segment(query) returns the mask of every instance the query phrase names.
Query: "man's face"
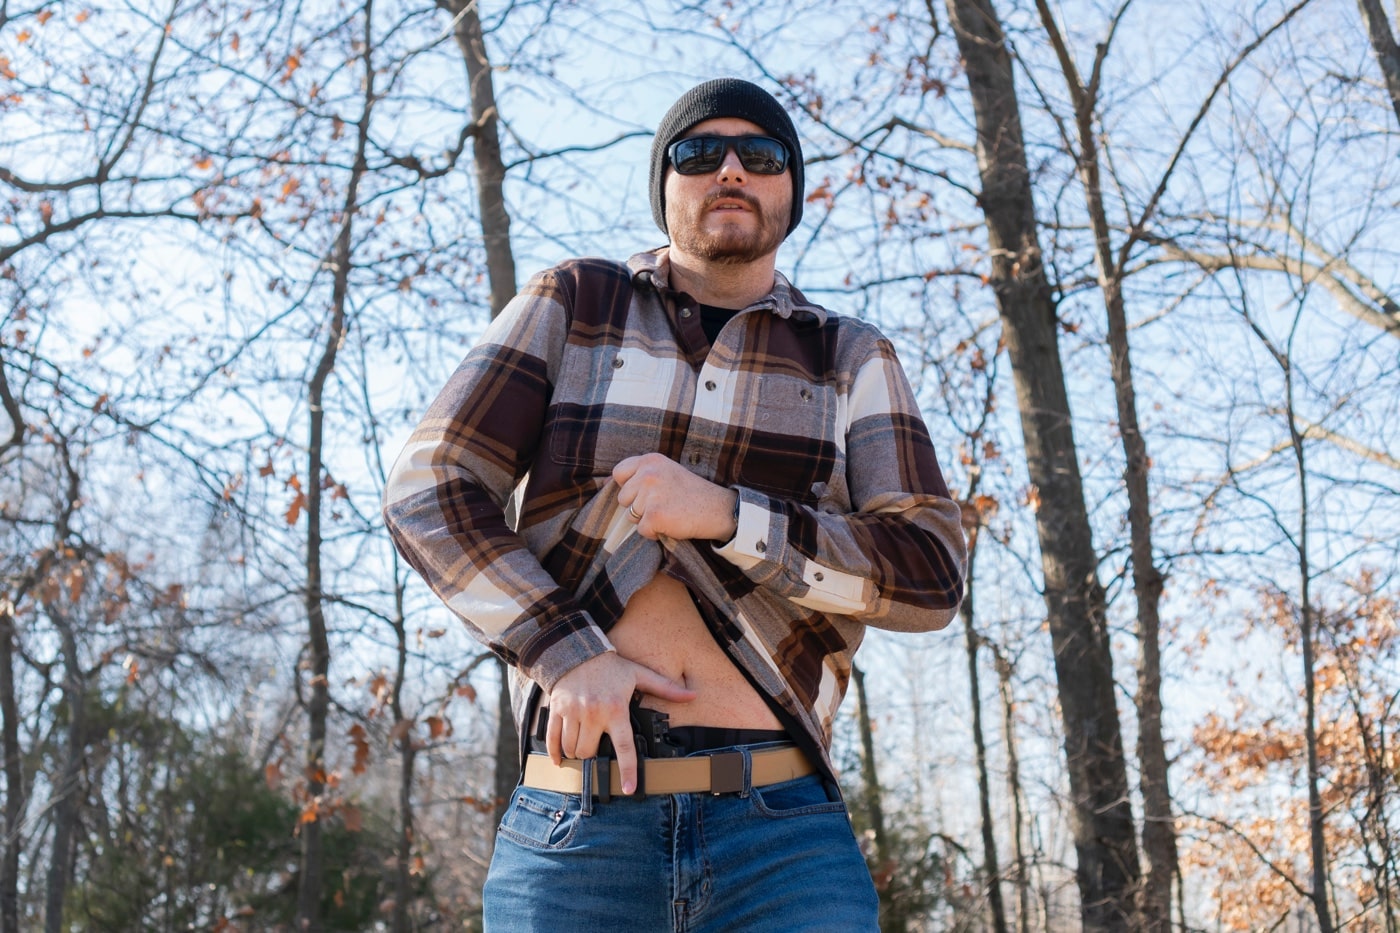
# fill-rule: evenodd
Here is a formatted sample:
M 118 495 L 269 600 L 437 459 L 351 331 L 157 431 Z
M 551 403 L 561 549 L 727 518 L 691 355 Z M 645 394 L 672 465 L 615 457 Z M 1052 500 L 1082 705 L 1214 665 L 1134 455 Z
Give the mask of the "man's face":
M 731 146 L 716 171 L 698 175 L 681 175 L 668 165 L 664 184 L 666 221 L 673 248 L 712 262 L 745 264 L 776 252 L 785 237 L 791 214 L 792 183 L 790 167 L 780 175 L 754 174 L 745 169 Z M 768 135 L 761 127 L 740 118 L 714 118 L 695 125 L 684 136 L 712 135 L 721 136 Z

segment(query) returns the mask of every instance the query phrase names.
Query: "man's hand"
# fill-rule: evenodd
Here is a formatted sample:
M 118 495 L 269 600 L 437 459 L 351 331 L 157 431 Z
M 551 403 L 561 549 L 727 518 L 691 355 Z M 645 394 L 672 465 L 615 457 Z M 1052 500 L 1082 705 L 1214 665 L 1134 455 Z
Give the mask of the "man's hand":
M 601 736 L 606 732 L 611 738 L 619 768 L 623 795 L 634 793 L 637 783 L 637 759 L 628 707 L 634 691 L 677 702 L 687 702 L 695 698 L 695 693 L 681 684 L 647 667 L 610 652 L 592 658 L 566 674 L 557 682 L 548 699 L 549 712 L 546 736 L 547 751 L 555 764 L 560 764 L 563 757 L 584 759 L 596 756 Z
M 736 531 L 734 516 L 737 493 L 731 489 L 709 482 L 658 452 L 625 459 L 616 465 L 612 474 L 619 486 L 618 501 L 635 521 L 642 536 L 654 540 L 663 536 L 677 540 L 703 540 L 728 541 Z

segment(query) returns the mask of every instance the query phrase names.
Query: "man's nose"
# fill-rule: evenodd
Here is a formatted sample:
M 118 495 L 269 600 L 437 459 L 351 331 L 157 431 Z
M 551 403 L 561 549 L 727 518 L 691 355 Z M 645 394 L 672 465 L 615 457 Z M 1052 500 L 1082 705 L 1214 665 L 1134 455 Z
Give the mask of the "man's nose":
M 716 177 L 719 182 L 744 184 L 747 180 L 747 173 L 733 146 L 727 146 L 721 164 L 718 169 Z

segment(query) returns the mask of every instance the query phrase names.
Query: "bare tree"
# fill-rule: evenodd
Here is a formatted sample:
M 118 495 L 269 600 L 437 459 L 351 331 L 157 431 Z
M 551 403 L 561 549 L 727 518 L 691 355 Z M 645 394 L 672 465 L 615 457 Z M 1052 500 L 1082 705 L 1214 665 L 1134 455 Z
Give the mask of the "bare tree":
M 1002 895 L 1002 874 L 997 853 L 996 833 L 992 816 L 991 783 L 988 765 L 981 695 L 979 653 L 986 640 L 976 629 L 975 599 L 977 578 L 975 573 L 977 550 L 983 529 L 998 507 L 996 500 L 979 492 L 985 465 L 980 457 L 968 454 L 968 485 L 962 506 L 964 530 L 969 541 L 964 600 L 958 609 L 965 631 L 969 685 L 982 841 L 984 857 L 982 872 L 985 881 L 993 931 L 1003 933 L 1009 929 L 1006 909 Z M 978 425 L 968 435 L 973 442 L 984 435 L 995 408 L 995 377 L 988 379 L 985 400 Z M 1020 828 L 1018 817 L 1014 830 L 1019 836 Z M 1009 755 L 1014 762 L 1014 753 L 1008 749 Z M 1017 844 L 1017 858 L 1021 855 Z
M 991 264 L 991 283 L 996 293 L 1015 382 L 1030 476 L 1037 493 L 1037 519 L 1049 626 L 1053 643 L 1073 807 L 1071 823 L 1078 857 L 1077 876 L 1085 930 L 1118 929 L 1132 921 L 1139 868 L 1106 625 L 1106 610 L 1079 472 L 1070 411 L 1057 342 L 1054 301 L 1041 257 L 1033 199 L 1009 52 L 996 10 L 986 0 L 949 0 L 948 13 L 966 69 L 977 123 L 977 148 Z
M 1317 722 L 1317 673 L 1315 641 L 1318 635 L 1318 622 L 1312 590 L 1314 573 L 1312 553 L 1309 475 L 1303 429 L 1298 424 L 1294 366 L 1287 348 L 1277 345 L 1255 321 L 1246 306 L 1246 318 L 1251 328 L 1280 368 L 1286 392 L 1284 416 L 1288 432 L 1290 450 L 1296 466 L 1299 504 L 1296 541 L 1299 588 L 1299 635 L 1302 652 L 1302 678 L 1304 702 L 1304 742 L 1307 765 L 1307 791 L 1309 822 L 1309 846 L 1312 865 L 1310 898 L 1321 933 L 1331 933 L 1335 929 L 1331 908 L 1325 814 L 1321 798 Z
M 490 313 L 494 319 L 516 294 L 516 270 L 510 235 L 510 219 L 503 194 L 506 171 L 501 154 L 498 111 L 490 61 L 481 24 L 477 0 L 438 0 L 439 6 L 452 14 L 453 34 L 466 67 L 473 125 L 472 136 L 481 226 L 490 286 Z M 518 738 L 516 734 L 509 687 L 510 672 L 504 663 L 498 663 L 500 686 L 497 699 L 497 718 L 494 822 L 498 826 L 515 785 L 519 767 Z
M 0 594 L 0 720 L 6 792 L 0 870 L 0 932 L 19 931 L 19 877 L 22 819 L 27 795 L 23 771 L 15 671 L 17 656 L 16 605 L 25 598 L 44 568 L 41 563 L 12 583 L 7 578 L 4 592 Z M 0 355 L 0 400 L 12 425 L 11 435 L 0 448 L 0 465 L 10 465 L 16 458 L 11 455 L 23 441 L 26 432 L 22 413 L 9 382 L 6 360 Z
M 44 920 L 46 933 L 60 933 L 64 928 L 64 902 L 73 869 L 73 854 L 79 809 L 84 795 L 82 774 L 87 725 L 88 673 L 81 659 L 74 622 L 58 604 L 58 592 L 50 588 L 51 595 L 44 601 L 47 614 L 58 630 L 63 671 L 62 690 L 68 713 L 63 762 L 56 776 L 51 804 L 52 840 L 47 870 Z M 74 466 L 66 442 L 57 446 L 65 476 L 63 507 L 54 528 L 55 554 L 73 550 L 71 520 L 81 494 L 80 475 Z
M 851 677 L 856 696 L 861 754 L 860 760 L 863 803 L 874 845 L 874 868 L 872 872 L 880 902 L 879 922 L 882 933 L 894 933 L 907 930 L 909 921 L 891 883 L 895 872 L 897 860 L 886 831 L 882 788 L 879 780 L 873 730 L 864 673 L 858 665 L 852 665 Z
M 1016 705 L 1013 690 L 1013 665 L 1000 650 L 993 646 L 993 651 L 1003 723 L 1003 735 L 1007 750 L 1007 785 L 1011 806 L 1013 860 L 1015 865 L 1014 880 L 1017 893 L 1017 930 L 1021 933 L 1029 933 L 1031 920 L 1029 862 L 1025 839 L 1024 789 L 1022 785 L 1016 728 Z
M 330 653 L 325 616 L 321 561 L 323 545 L 322 531 L 325 416 L 324 395 L 349 323 L 349 279 L 353 261 L 352 248 L 355 219 L 360 209 L 359 187 L 366 172 L 370 122 L 375 100 L 375 81 L 372 0 L 367 0 L 362 12 L 364 19 L 363 53 L 364 103 L 356 123 L 357 141 L 341 213 L 343 219 L 329 261 L 333 279 L 330 314 L 325 330 L 325 342 L 308 386 L 308 464 L 305 491 L 307 520 L 305 609 L 307 614 L 310 661 L 306 774 L 308 800 L 318 804 L 326 783 L 326 725 L 329 706 L 329 675 Z M 321 906 L 324 866 L 320 817 L 314 811 L 302 824 L 302 860 L 299 880 L 298 919 L 302 928 L 313 932 L 322 929 Z
M 993 930 L 1003 933 L 1008 929 L 1006 911 L 1001 890 L 1001 874 L 998 861 L 995 828 L 992 816 L 990 785 L 982 712 L 978 656 L 984 638 L 975 629 L 972 611 L 961 609 L 966 635 L 970 696 L 972 704 L 972 726 L 977 769 L 981 833 L 984 856 L 982 871 L 985 880 Z M 973 551 L 970 543 L 969 552 L 968 593 L 964 598 L 965 606 L 971 594 Z

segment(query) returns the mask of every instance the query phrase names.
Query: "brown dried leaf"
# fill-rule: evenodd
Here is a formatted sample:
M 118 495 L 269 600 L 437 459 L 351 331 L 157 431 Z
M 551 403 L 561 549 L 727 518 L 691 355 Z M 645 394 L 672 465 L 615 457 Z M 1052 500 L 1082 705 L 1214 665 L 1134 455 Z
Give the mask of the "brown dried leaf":
M 285 518 L 288 525 L 296 525 L 299 519 L 302 509 L 308 504 L 304 493 L 298 492 L 289 505 L 285 514 Z

